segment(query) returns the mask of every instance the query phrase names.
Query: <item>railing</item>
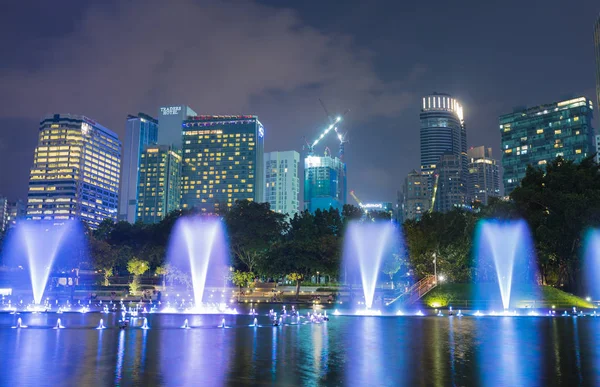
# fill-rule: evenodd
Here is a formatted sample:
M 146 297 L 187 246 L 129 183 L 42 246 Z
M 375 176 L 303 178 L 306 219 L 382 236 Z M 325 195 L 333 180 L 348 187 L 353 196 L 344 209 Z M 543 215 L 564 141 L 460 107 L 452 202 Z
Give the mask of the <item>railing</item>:
M 386 304 L 389 305 L 400 300 L 408 304 L 414 303 L 422 297 L 437 285 L 436 278 L 432 275 L 428 275 L 416 283 L 412 286 L 406 291 Z

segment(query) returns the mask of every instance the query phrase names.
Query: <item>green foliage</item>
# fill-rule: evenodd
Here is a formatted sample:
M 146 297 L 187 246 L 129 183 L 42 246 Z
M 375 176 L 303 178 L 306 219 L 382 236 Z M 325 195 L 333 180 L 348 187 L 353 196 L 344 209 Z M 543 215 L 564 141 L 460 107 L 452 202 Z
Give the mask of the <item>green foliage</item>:
M 149 270 L 149 265 L 147 261 L 136 258 L 132 258 L 128 263 L 127 266 L 127 270 L 132 274 L 135 276 L 140 276 L 144 274 L 145 272 Z
M 138 276 L 134 276 L 134 277 L 131 283 L 129 284 L 130 294 L 135 295 L 140 289 L 140 280 Z
M 588 227 L 598 227 L 600 223 L 600 185 L 599 168 L 591 156 L 578 164 L 559 157 L 552 162 L 547 164 L 545 170 L 529 167 L 520 186 L 511 193 L 516 211 L 527 220 L 533 235 L 536 247 L 542 282 L 578 291 L 576 285 L 581 283 L 579 269 L 581 265 L 580 258 L 583 234 Z
M 237 286 L 241 289 L 243 287 L 247 287 L 251 284 L 253 284 L 255 276 L 254 273 L 250 272 L 243 272 L 238 270 L 238 271 L 233 272 L 232 279 L 233 284 Z

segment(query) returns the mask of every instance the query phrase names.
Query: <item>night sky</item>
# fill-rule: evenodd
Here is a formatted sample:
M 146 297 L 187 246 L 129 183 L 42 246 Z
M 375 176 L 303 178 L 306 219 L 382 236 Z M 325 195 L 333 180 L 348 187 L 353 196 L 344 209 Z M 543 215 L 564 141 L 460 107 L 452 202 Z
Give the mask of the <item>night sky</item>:
M 469 146 L 490 145 L 499 159 L 498 115 L 512 111 L 515 106 L 532 106 L 582 94 L 595 100 L 593 24 L 600 11 L 598 0 L 442 1 L 280 1 L 159 1 L 151 0 L 107 1 L 76 0 L 42 1 L 22 0 L 3 3 L 0 20 L 0 195 L 25 199 L 40 118 L 49 113 L 84 114 L 123 136 L 127 113 L 145 112 L 157 117 L 159 105 L 187 104 L 200 114 L 257 114 L 266 128 L 265 151 L 302 149 L 303 136 L 312 141 L 328 121 L 317 98 L 322 98 L 332 114 L 350 109 L 344 127 L 351 141 L 347 144 L 348 186 L 364 201 L 385 200 L 394 202 L 407 172 L 419 166 L 419 112 L 423 95 L 436 91 L 449 93 L 463 101 Z M 325 143 L 336 153 L 338 145 L 333 136 Z

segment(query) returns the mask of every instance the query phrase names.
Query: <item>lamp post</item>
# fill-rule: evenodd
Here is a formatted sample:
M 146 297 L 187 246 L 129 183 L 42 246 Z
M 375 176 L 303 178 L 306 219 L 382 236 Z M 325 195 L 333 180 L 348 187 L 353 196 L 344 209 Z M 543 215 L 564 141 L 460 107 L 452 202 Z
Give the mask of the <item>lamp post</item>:
M 438 282 L 437 275 L 437 256 L 436 252 L 433 253 L 434 275 L 434 279 L 436 286 Z
M 320 284 L 320 273 L 321 272 L 317 271 L 317 284 Z

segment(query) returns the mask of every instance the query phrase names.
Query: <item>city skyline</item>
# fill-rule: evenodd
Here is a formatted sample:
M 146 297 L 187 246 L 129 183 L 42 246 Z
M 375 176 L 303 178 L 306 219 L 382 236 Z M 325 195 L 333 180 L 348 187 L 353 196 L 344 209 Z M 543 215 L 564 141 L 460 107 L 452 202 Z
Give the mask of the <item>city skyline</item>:
M 253 57 L 272 62 L 272 55 L 303 59 L 292 61 L 282 59 L 273 66 L 236 67 L 221 49 L 214 48 L 216 57 L 222 56 L 231 67 L 220 70 L 197 66 L 199 60 L 184 42 L 168 46 L 173 31 L 190 35 L 200 33 L 180 22 L 224 14 L 227 10 L 220 6 L 204 9 L 190 2 L 178 2 L 168 9 L 110 4 L 92 7 L 84 2 L 26 11 L 15 4 L 4 13 L 3 36 L 9 36 L 35 22 L 41 24 L 5 43 L 5 50 L 12 50 L 1 73 L 0 142 L 0 163 L 15 167 L 0 169 L 0 193 L 12 200 L 25 197 L 39 120 L 47 113 L 61 112 L 90 115 L 124 138 L 124 119 L 130 111 L 156 112 L 157 107 L 174 102 L 190 104 L 200 114 L 258 114 L 269 134 L 265 141 L 265 152 L 286 149 L 301 151 L 303 136 L 311 138 L 328 124 L 317 98 L 323 98 L 333 114 L 350 109 L 343 128 L 350 133 L 345 160 L 348 165 L 348 190 L 354 190 L 366 201 L 394 199 L 407 173 L 419 165 L 418 138 L 420 98 L 435 91 L 446 92 L 461 100 L 468 118 L 469 146 L 484 145 L 499 151 L 498 116 L 518 105 L 534 106 L 578 94 L 595 99 L 595 67 L 593 29 L 599 9 L 592 1 L 582 3 L 581 17 L 565 14 L 560 2 L 547 2 L 543 8 L 519 4 L 519 16 L 511 12 L 518 5 L 510 3 L 500 8 L 490 5 L 461 8 L 461 14 L 439 1 L 426 5 L 399 6 L 335 10 L 340 22 L 327 23 L 323 12 L 315 12 L 317 4 L 306 3 L 287 11 L 288 6 L 251 3 L 232 11 L 230 17 L 240 22 L 220 31 L 232 33 L 239 54 L 246 54 L 245 45 L 254 49 Z M 126 33 L 127 19 L 141 10 L 148 19 L 160 21 L 168 32 L 153 44 L 137 29 Z M 426 33 L 417 23 L 425 17 L 440 21 L 446 15 L 456 17 L 459 22 L 443 28 L 456 39 L 451 51 L 439 38 L 440 27 Z M 76 16 L 42 40 L 40 30 L 54 12 Z M 243 36 L 249 25 L 241 15 L 251 19 L 273 16 L 255 40 Z M 564 25 L 561 31 L 537 30 L 531 19 Z M 572 54 L 555 57 L 550 47 L 568 43 Z M 58 53 L 40 68 L 33 59 L 49 50 Z M 517 63 L 512 63 L 499 51 L 527 55 Z M 369 18 L 384 17 L 372 33 L 367 31 Z M 399 53 L 390 54 L 384 36 L 400 47 Z M 514 29 L 495 31 L 509 16 Z M 122 42 L 100 34 L 101 29 L 123 37 Z M 60 53 L 78 57 L 70 67 Z M 137 40 L 148 43 L 137 51 L 131 48 Z M 344 21 L 359 19 L 359 14 L 365 19 L 348 27 Z M 181 64 L 173 64 L 173 55 L 183 55 Z M 319 64 L 320 57 L 331 58 L 327 65 Z M 141 51 L 151 56 L 140 63 Z M 93 94 L 80 87 L 90 83 Z M 438 53 L 444 53 L 444 61 L 435 61 Z M 522 35 L 539 42 L 532 46 Z M 335 148 L 334 138 L 323 144 Z M 222 28 L 206 20 L 208 28 Z M 68 92 L 55 94 L 60 85 Z M 290 26 L 299 25 L 305 28 L 299 32 Z M 224 38 L 216 43 L 226 44 L 232 41 Z M 174 16 L 188 13 L 182 21 Z M 402 21 L 390 23 L 392 15 Z M 122 17 L 105 18 L 106 13 Z M 472 34 L 479 28 L 486 34 Z M 280 36 L 280 40 L 272 41 L 271 36 Z M 117 55 L 121 60 L 107 61 Z M 325 11 L 335 11 L 326 4 Z

